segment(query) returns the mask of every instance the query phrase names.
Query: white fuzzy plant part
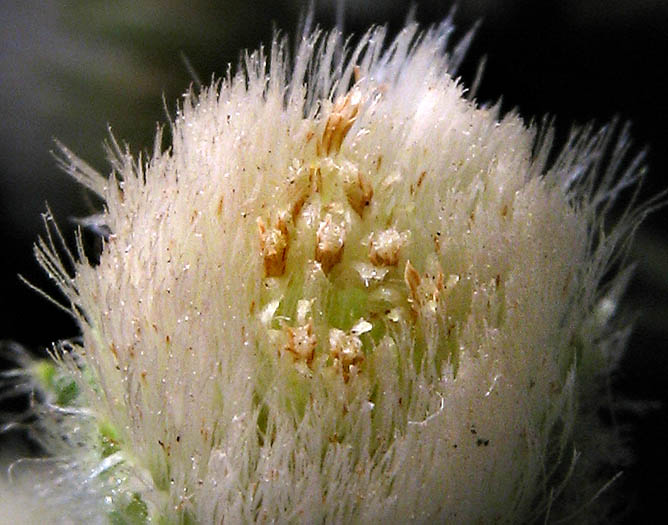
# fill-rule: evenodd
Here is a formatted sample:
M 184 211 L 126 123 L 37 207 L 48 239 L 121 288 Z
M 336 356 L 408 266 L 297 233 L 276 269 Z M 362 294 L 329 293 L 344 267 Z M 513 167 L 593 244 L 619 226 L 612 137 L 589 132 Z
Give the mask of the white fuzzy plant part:
M 63 148 L 67 171 L 106 202 L 95 222 L 109 230 L 98 264 L 91 264 L 82 252 L 60 256 L 56 228 L 37 247 L 38 258 L 65 295 L 81 329 L 81 341 L 55 351 L 56 364 L 32 367 L 45 399 L 42 427 L 59 458 L 60 484 L 86 482 L 86 502 L 58 505 L 54 513 L 123 523 L 516 523 L 549 517 L 574 482 L 585 499 L 592 499 L 607 480 L 586 478 L 603 455 L 596 447 L 609 431 L 595 423 L 601 387 L 624 341 L 609 324 L 628 273 L 610 276 L 631 233 L 649 207 L 631 207 L 610 231 L 602 221 L 620 190 L 637 183 L 642 175 L 640 158 L 626 162 L 627 138 L 612 143 L 612 130 L 574 132 L 562 152 L 553 154 L 550 126 L 527 127 L 514 111 L 501 117 L 499 107 L 478 107 L 451 73 L 462 52 L 446 53 L 450 22 L 422 33 L 410 24 L 386 45 L 384 28 L 371 29 L 351 52 L 339 59 L 340 34 L 305 36 L 292 62 L 286 57 L 285 42 L 275 41 L 268 57 L 261 51 L 247 56 L 241 70 L 186 98 L 171 125 L 172 147 L 162 151 L 160 132 L 150 160 L 136 160 L 112 142 L 113 174 L 105 178 Z

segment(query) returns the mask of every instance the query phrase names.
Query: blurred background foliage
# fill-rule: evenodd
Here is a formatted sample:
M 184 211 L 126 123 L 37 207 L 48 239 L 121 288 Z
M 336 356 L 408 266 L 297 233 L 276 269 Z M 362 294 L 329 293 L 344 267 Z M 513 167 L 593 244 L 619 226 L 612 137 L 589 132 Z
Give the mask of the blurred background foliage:
M 76 335 L 76 328 L 69 318 L 18 281 L 18 272 L 43 289 L 53 290 L 32 257 L 32 243 L 44 231 L 40 217 L 48 203 L 67 238 L 72 241 L 73 218 L 84 217 L 100 205 L 57 169 L 52 153 L 55 137 L 100 171 L 107 172 L 103 143 L 108 137 L 107 125 L 136 152 L 151 149 L 156 125 L 174 114 L 177 99 L 198 79 L 205 83 L 226 73 L 229 63 L 236 64 L 243 50 L 269 44 L 275 28 L 293 38 L 308 2 L 296 0 L 193 0 L 187 3 L 174 0 L 3 0 L 0 8 L 0 232 L 4 255 L 0 259 L 0 339 L 18 342 L 38 356 L 55 340 Z M 649 198 L 667 187 L 665 176 L 668 165 L 668 82 L 666 78 L 668 39 L 668 2 L 660 0 L 460 0 L 456 13 L 457 35 L 461 36 L 477 21 L 482 22 L 460 73 L 469 86 L 483 57 L 487 60 L 477 99 L 492 102 L 502 97 L 504 111 L 516 107 L 527 121 L 547 114 L 556 116 L 557 141 L 563 141 L 573 123 L 630 121 L 635 153 L 647 148 L 648 177 L 641 196 Z M 641 411 L 620 410 L 616 417 L 634 426 L 628 434 L 637 460 L 621 480 L 630 509 L 627 520 L 643 520 L 662 504 L 663 483 L 659 483 L 668 466 L 666 411 L 668 359 L 664 348 L 668 339 L 668 238 L 664 229 L 665 211 L 653 215 L 640 230 L 632 254 L 638 266 L 625 303 L 629 312 L 639 311 L 629 350 L 613 382 L 623 397 Z M 388 24 L 391 31 L 399 30 L 412 4 L 417 20 L 425 24 L 440 22 L 452 8 L 451 1 L 345 0 L 344 30 L 360 34 L 372 23 Z M 322 28 L 334 27 L 342 1 L 315 1 L 315 20 Z M 22 435 L 6 433 L 0 443 L 7 455 L 11 441 L 21 444 Z M 21 406 L 4 399 L 3 410 L 14 410 Z

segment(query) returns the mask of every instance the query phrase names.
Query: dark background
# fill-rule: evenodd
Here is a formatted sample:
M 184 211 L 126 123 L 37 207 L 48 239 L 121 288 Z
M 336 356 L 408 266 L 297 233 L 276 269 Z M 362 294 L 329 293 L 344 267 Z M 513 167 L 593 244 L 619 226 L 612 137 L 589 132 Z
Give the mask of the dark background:
M 53 340 L 77 334 L 69 318 L 18 281 L 18 272 L 37 285 L 53 291 L 32 256 L 32 244 L 44 231 L 40 217 L 48 203 L 69 240 L 74 227 L 70 218 L 86 216 L 94 209 L 87 194 L 58 170 L 51 154 L 54 136 L 102 172 L 107 171 L 102 143 L 108 137 L 107 124 L 136 151 L 151 149 L 156 122 L 166 122 L 162 96 L 172 115 L 177 98 L 189 87 L 193 70 L 204 83 L 225 73 L 227 62 L 237 63 L 240 51 L 268 44 L 275 27 L 293 36 L 306 3 L 292 0 L 215 2 L 195 0 L 189 8 L 174 0 L 114 1 L 4 0 L 0 6 L 0 233 L 3 252 L 0 258 L 0 339 L 17 342 L 38 356 Z M 547 114 L 556 116 L 557 140 L 563 140 L 572 124 L 606 123 L 615 117 L 631 122 L 635 153 L 647 148 L 648 175 L 642 194 L 647 199 L 668 187 L 665 176 L 668 165 L 667 128 L 668 2 L 657 0 L 480 0 L 460 1 L 455 19 L 460 37 L 478 20 L 482 21 L 460 73 L 470 86 L 481 57 L 487 58 L 478 101 L 502 100 L 505 111 L 516 107 L 527 121 Z M 614 378 L 617 396 L 634 402 L 639 411 L 620 410 L 620 420 L 633 425 L 629 435 L 636 461 L 618 482 L 630 506 L 627 522 L 643 522 L 663 513 L 664 475 L 668 466 L 666 413 L 668 360 L 665 350 L 668 332 L 668 241 L 663 225 L 667 213 L 662 210 L 650 217 L 638 233 L 633 255 L 638 266 L 624 305 L 639 314 L 628 352 Z M 401 27 L 410 5 L 393 0 L 346 1 L 345 30 L 359 35 L 372 23 L 387 23 L 394 32 Z M 441 21 L 450 10 L 450 2 L 416 1 L 416 19 L 425 24 Z M 336 1 L 316 1 L 316 22 L 328 29 L 336 24 Z M 21 442 L 18 433 L 5 433 L 0 440 L 0 459 Z M 15 409 L 18 405 L 5 400 L 0 411 Z

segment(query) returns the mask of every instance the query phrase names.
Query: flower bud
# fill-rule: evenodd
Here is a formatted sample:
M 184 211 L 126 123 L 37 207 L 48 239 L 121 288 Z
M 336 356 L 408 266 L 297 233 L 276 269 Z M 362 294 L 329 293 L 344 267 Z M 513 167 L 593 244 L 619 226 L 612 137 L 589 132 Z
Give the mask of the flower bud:
M 560 490 L 568 485 L 573 450 L 583 450 L 603 428 L 590 423 L 597 403 L 581 403 L 581 392 L 595 392 L 600 379 L 596 364 L 607 361 L 613 342 L 609 322 L 597 316 L 601 283 L 618 244 L 638 222 L 635 210 L 607 236 L 600 235 L 602 201 L 609 204 L 617 191 L 640 177 L 636 170 L 617 175 L 615 162 L 603 174 L 599 158 L 611 132 L 575 134 L 562 153 L 548 164 L 552 136 L 525 125 L 516 113 L 478 107 L 449 69 L 443 46 L 451 27 L 446 23 L 419 36 L 412 24 L 384 49 L 384 29 L 371 30 L 336 68 L 329 67 L 339 38 L 304 37 L 290 75 L 280 41 L 269 55 L 251 54 L 242 71 L 185 98 L 172 125 L 172 147 L 161 151 L 159 135 L 152 158 L 142 164 L 116 148 L 112 176 L 105 178 L 74 158 L 69 171 L 107 203 L 99 220 L 111 233 L 96 265 L 80 255 L 70 276 L 50 240 L 38 244 L 37 256 L 64 292 L 81 329 L 81 342 L 58 354 L 58 370 L 78 387 L 70 417 L 85 423 L 85 435 L 71 453 L 73 467 L 99 480 L 100 512 L 163 523 L 282 522 L 321 523 L 517 523 L 555 511 Z

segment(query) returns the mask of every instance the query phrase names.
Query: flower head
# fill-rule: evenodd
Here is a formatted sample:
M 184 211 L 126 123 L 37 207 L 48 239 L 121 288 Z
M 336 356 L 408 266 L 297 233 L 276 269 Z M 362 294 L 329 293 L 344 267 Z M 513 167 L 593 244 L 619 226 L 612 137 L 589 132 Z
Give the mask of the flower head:
M 550 163 L 551 131 L 527 127 L 518 115 L 475 104 L 448 68 L 461 57 L 445 53 L 451 25 L 447 22 L 422 34 L 411 24 L 386 46 L 384 28 L 370 30 L 351 53 L 336 61 L 340 34 L 305 36 L 290 67 L 282 41 L 247 57 L 240 71 L 185 99 L 171 127 L 171 147 L 162 151 L 160 132 L 149 160 L 136 160 L 112 142 L 113 173 L 106 179 L 64 150 L 67 170 L 106 202 L 96 222 L 110 232 L 97 265 L 80 253 L 71 277 L 49 240 L 38 245 L 38 257 L 66 294 L 81 329 L 82 341 L 57 354 L 57 375 L 74 389 L 69 417 L 81 422 L 78 471 L 96 483 L 100 512 L 170 523 L 271 522 L 335 523 L 436 522 L 519 522 L 546 513 L 569 479 L 573 448 L 580 450 L 596 432 L 591 398 L 616 346 L 609 330 L 610 309 L 623 283 L 621 277 L 601 286 L 617 247 L 638 220 L 633 210 L 608 236 L 599 227 L 617 192 L 640 177 L 636 164 L 618 174 L 626 143 L 621 140 L 607 169 L 600 162 L 612 132 L 574 132 L 565 149 Z M 63 389 L 43 380 L 48 396 Z

